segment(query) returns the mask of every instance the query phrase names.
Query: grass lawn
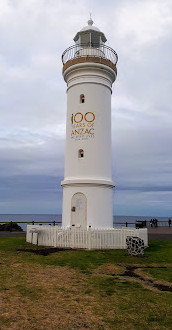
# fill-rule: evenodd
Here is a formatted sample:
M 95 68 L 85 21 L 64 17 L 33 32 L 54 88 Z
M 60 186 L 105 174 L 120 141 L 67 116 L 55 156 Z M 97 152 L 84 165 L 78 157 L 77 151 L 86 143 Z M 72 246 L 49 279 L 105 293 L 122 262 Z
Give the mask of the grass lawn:
M 145 250 L 145 256 L 142 258 L 127 256 L 125 250 L 89 251 L 75 250 L 57 251 L 46 256 L 34 253 L 46 248 L 34 246 L 25 242 L 25 238 L 0 238 L 0 287 L 1 291 L 0 302 L 0 310 L 2 315 L 0 319 L 0 329 L 42 329 L 46 330 L 57 329 L 138 329 L 172 329 L 172 294 L 171 290 L 172 286 L 172 242 L 164 241 L 149 241 L 149 248 Z M 34 251 L 26 252 L 28 248 Z

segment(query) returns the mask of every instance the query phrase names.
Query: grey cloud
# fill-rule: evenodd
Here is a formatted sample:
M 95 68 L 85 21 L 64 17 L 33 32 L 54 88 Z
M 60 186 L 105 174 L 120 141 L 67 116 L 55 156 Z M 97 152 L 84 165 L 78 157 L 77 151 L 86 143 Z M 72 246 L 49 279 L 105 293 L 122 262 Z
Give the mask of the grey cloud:
M 143 1 L 109 1 L 108 5 L 103 1 L 78 0 L 65 2 L 61 0 L 37 1 L 30 0 L 26 2 L 11 1 L 0 5 L 0 40 L 1 44 L 0 65 L 1 82 L 0 97 L 0 173 L 1 209 L 5 212 L 43 212 L 50 211 L 60 212 L 62 197 L 60 181 L 63 176 L 65 143 L 66 89 L 61 72 L 62 68 L 61 55 L 66 48 L 72 45 L 75 33 L 85 25 L 91 11 L 94 22 L 106 35 L 109 45 L 116 50 L 119 56 L 117 80 L 113 88 L 112 101 L 112 122 L 113 176 L 116 183 L 116 187 L 114 196 L 115 214 L 146 214 L 158 210 L 159 214 L 172 212 L 170 204 L 171 196 L 172 163 L 171 146 L 172 101 L 171 90 L 171 64 L 172 48 L 171 44 L 172 26 L 170 22 L 172 15 L 171 2 L 167 0 L 163 2 L 159 0 Z

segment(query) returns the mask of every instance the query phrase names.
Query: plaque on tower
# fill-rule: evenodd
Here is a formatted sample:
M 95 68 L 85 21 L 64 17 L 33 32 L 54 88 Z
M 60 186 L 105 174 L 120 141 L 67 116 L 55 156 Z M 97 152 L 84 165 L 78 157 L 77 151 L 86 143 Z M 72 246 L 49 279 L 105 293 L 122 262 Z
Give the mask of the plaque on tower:
M 85 113 L 78 112 L 74 113 L 72 113 L 71 120 L 71 139 L 78 140 L 85 140 L 94 138 L 95 132 L 95 114 L 92 112 L 89 111 Z

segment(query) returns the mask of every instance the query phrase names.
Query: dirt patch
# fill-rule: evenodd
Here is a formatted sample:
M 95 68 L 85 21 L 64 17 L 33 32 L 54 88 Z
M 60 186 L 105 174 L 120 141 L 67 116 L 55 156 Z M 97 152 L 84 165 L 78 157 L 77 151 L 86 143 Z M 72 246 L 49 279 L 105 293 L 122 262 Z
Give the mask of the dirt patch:
M 119 276 L 124 276 L 136 278 L 140 280 L 141 281 L 145 282 L 146 285 L 153 287 L 161 291 L 172 292 L 172 287 L 168 285 L 162 284 L 158 284 L 153 282 L 153 280 L 149 279 L 147 279 L 134 271 L 137 269 L 148 268 L 150 269 L 151 268 L 163 269 L 168 267 L 152 267 L 154 266 L 142 267 L 134 266 L 128 265 L 130 266 L 126 266 L 126 268 L 125 272 L 121 275 Z
M 26 248 L 28 249 L 17 249 L 17 252 L 26 252 L 33 253 L 38 255 L 47 256 L 53 253 L 56 253 L 61 251 L 72 250 L 71 248 L 51 248 L 41 249 L 35 250 L 37 249 L 30 249 Z
M 98 305 L 98 298 L 90 293 L 85 295 L 85 291 L 88 287 L 87 276 L 76 270 L 67 267 L 53 266 L 49 266 L 43 267 L 39 265 L 21 265 L 19 263 L 17 268 L 10 265 L 11 276 L 9 278 L 8 282 L 4 283 L 2 294 L 0 301 L 0 308 L 2 313 L 2 317 L 1 321 L 5 324 L 0 328 L 4 330 L 15 329 L 50 329 L 54 330 L 59 329 L 94 329 L 94 324 L 96 329 L 106 329 L 106 325 L 103 320 L 103 317 L 98 313 L 94 313 Z
M 141 269 L 140 270 L 144 268 L 146 269 L 148 268 L 161 269 L 168 268 L 164 266 L 160 267 L 150 266 L 142 266 L 144 267 L 139 266 L 135 266 L 127 265 L 125 270 L 122 274 L 112 273 L 111 276 L 117 276 L 121 277 L 121 276 L 138 279 L 140 281 L 148 286 L 148 287 L 155 288 L 160 291 L 172 292 L 172 288 L 170 285 L 166 284 L 159 283 L 155 283 L 152 279 L 144 277 L 144 276 L 137 273 L 136 272 L 137 269 Z
M 95 272 L 95 273 L 114 277 L 127 277 L 131 279 L 135 279 L 139 280 L 143 285 L 143 283 L 148 287 L 155 288 L 160 291 L 171 292 L 172 292 L 172 286 L 169 285 L 171 284 L 165 283 L 156 283 L 151 279 L 147 276 L 145 276 L 135 271 L 145 269 L 167 269 L 167 267 L 165 266 L 160 266 L 162 267 L 156 266 L 143 266 L 129 265 L 125 266 L 125 271 L 124 269 L 124 265 L 119 264 L 117 265 L 107 265 L 103 267 L 99 267 Z
M 124 272 L 125 269 L 126 268 L 119 265 L 107 264 L 106 265 L 102 265 L 94 270 L 93 273 L 99 275 L 108 275 L 112 276 L 111 275 L 116 273 L 121 274 Z

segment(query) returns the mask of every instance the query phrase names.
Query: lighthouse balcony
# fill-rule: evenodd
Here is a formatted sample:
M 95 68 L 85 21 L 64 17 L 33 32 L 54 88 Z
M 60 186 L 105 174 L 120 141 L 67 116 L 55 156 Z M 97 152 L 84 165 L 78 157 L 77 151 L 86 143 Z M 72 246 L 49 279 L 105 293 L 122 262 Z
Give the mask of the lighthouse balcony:
M 116 52 L 111 48 L 110 47 L 105 45 L 106 44 L 101 44 L 97 45 L 97 47 L 90 44 L 77 44 L 68 48 L 63 52 L 62 57 L 63 68 L 63 72 L 70 66 L 78 63 L 89 62 L 101 63 L 110 67 L 116 72 L 117 71 L 116 66 L 118 60 L 118 56 Z

